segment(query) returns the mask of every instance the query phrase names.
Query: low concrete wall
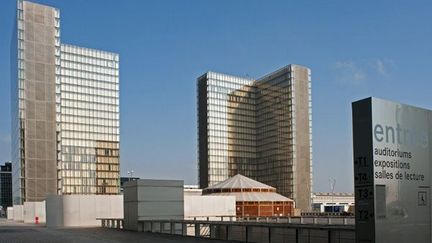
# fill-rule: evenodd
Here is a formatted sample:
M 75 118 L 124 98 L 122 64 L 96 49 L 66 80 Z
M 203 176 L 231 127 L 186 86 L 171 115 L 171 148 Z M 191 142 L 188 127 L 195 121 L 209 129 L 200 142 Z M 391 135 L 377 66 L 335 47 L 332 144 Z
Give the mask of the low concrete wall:
M 220 220 L 221 216 L 226 217 L 226 220 L 229 220 L 229 216 L 230 217 L 236 218 L 236 200 L 235 196 L 184 196 L 184 215 L 185 219 L 191 219 L 204 220 L 208 218 L 211 220 Z
M 23 222 L 24 220 L 24 210 L 23 205 L 13 205 L 13 219 L 14 221 Z
M 47 221 L 46 220 L 45 206 L 46 208 L 45 201 L 44 201 L 40 202 L 24 202 L 24 223 L 35 223 L 36 221 L 36 217 L 38 217 L 38 222 L 43 224 Z
M 46 225 L 49 227 L 96 227 L 101 225 L 99 218 L 123 218 L 123 195 L 50 195 L 46 201 L 46 210 L 47 214 Z
M 7 219 L 9 220 L 13 220 L 14 216 L 13 211 L 13 207 L 7 207 Z

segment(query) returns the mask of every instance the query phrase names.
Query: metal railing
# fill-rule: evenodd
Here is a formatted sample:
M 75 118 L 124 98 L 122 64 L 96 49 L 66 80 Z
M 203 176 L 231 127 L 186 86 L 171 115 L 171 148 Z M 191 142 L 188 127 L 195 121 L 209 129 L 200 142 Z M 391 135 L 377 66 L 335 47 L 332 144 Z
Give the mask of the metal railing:
M 339 225 L 309 224 L 305 223 L 301 224 L 292 223 L 270 222 L 263 221 L 259 222 L 255 221 L 227 221 L 221 220 L 217 221 L 205 220 L 138 220 L 138 231 L 188 236 L 225 240 L 245 242 L 272 243 L 278 242 L 301 243 L 355 243 L 355 227 L 352 225 Z M 123 229 L 123 219 L 98 219 L 101 220 L 102 227 Z
M 336 216 L 338 217 L 332 216 L 319 217 L 313 216 L 303 216 L 301 217 L 267 217 L 245 218 L 237 218 L 236 221 L 257 222 L 277 223 L 298 224 L 308 224 L 327 225 L 355 225 L 355 218 L 350 216 L 348 217 Z
M 348 225 L 318 225 L 298 224 L 278 223 L 258 222 L 236 221 L 210 221 L 188 220 L 138 220 L 141 231 L 145 232 L 164 233 L 188 236 L 201 237 L 214 239 L 247 242 L 271 243 L 278 242 L 315 243 L 327 242 L 328 243 L 355 243 L 355 230 L 354 226 Z
M 214 221 L 221 221 L 252 222 L 280 223 L 297 224 L 307 224 L 330 225 L 355 225 L 355 218 L 352 216 L 312 216 L 290 217 L 246 217 L 224 216 L 213 216 L 211 217 L 189 217 L 185 219 L 188 220 Z
M 123 229 L 124 227 L 124 222 L 123 218 L 98 218 L 96 219 L 101 221 L 101 226 L 104 228 L 112 228 Z

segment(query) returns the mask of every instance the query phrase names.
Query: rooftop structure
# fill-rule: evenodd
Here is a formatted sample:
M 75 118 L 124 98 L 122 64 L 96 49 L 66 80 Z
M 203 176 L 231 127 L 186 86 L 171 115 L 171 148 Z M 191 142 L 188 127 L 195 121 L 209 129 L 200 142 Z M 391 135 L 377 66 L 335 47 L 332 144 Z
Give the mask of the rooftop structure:
M 318 192 L 313 194 L 312 199 L 312 210 L 316 212 L 336 212 L 340 213 L 349 211 L 354 205 L 354 193 L 345 193 L 337 192 L 333 193 L 327 192 Z
M 236 200 L 236 215 L 239 217 L 250 217 L 273 216 L 289 216 L 293 214 L 294 205 L 294 201 L 277 193 L 275 188 L 251 179 L 242 175 L 238 174 L 237 175 L 203 190 L 203 195 L 222 196 L 235 196 Z
M 201 196 L 202 194 L 202 189 L 200 189 L 198 185 L 184 185 L 184 196 Z

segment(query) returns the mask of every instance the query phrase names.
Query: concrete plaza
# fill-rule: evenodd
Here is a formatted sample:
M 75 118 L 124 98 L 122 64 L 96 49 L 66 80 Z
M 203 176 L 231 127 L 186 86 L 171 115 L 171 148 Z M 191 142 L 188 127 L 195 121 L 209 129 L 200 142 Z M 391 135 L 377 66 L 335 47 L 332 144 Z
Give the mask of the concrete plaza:
M 169 235 L 161 234 L 138 232 L 104 228 L 49 228 L 42 226 L 13 222 L 2 218 L 0 221 L 0 243 L 13 243 L 17 242 L 22 243 L 28 242 L 35 243 L 56 243 L 81 242 L 85 243 L 126 242 L 130 243 L 135 242 L 153 242 L 158 243 L 185 242 L 191 242 L 202 243 L 209 242 L 216 243 L 225 241 L 210 240 L 199 238 L 195 238 Z

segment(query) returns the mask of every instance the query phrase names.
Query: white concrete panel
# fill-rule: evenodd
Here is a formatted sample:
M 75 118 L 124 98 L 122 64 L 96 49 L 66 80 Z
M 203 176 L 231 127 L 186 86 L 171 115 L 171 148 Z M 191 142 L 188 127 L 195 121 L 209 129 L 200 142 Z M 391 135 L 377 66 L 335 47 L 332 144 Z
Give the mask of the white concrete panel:
M 24 202 L 23 209 L 24 207 L 24 213 L 23 215 L 24 219 L 24 223 L 34 223 L 34 216 L 35 214 L 33 202 Z
M 86 226 L 91 226 L 98 223 L 98 221 L 95 221 L 96 217 L 96 211 L 103 205 L 96 205 L 96 196 L 90 196 L 92 197 L 79 197 L 79 217 L 80 217 L 79 221 L 81 225 Z M 99 198 L 104 197 L 102 196 L 97 196 Z M 110 203 L 107 200 L 106 203 Z
M 41 201 L 43 202 L 24 202 L 23 209 L 24 207 L 24 223 L 35 223 L 36 221 L 36 217 L 38 217 L 38 223 L 43 224 L 46 222 L 45 205 L 45 201 Z
M 35 217 L 38 217 L 40 223 L 46 223 L 46 201 L 42 201 L 44 202 L 39 202 L 35 204 L 35 213 L 36 213 Z
M 7 219 L 9 220 L 13 220 L 14 215 L 13 212 L 13 207 L 7 207 Z
M 49 197 L 47 200 L 47 205 L 54 207 L 51 209 L 47 207 L 47 215 L 49 215 L 47 222 L 47 226 L 52 227 L 96 227 L 101 225 L 101 221 L 96 218 L 123 218 L 123 195 L 62 195 L 64 196 Z M 57 210 L 62 216 L 60 217 L 53 215 Z
M 111 197 L 110 201 L 109 199 L 110 205 L 109 211 L 110 213 L 112 218 L 124 218 L 123 212 L 124 214 L 123 205 L 123 197 Z M 100 216 L 98 215 L 97 215 L 98 217 Z
M 184 218 L 207 217 L 236 216 L 236 205 L 235 196 L 184 196 Z
M 15 222 L 16 221 L 23 222 L 24 220 L 24 210 L 23 205 L 13 205 L 13 210 L 14 214 L 13 218 Z
M 95 207 L 95 217 L 99 217 L 99 215 L 106 215 L 106 213 L 110 214 L 107 216 L 112 217 L 111 212 L 111 201 L 107 199 L 110 196 L 106 195 L 101 195 L 93 202 L 96 204 Z
M 32 202 L 24 202 L 23 206 L 24 210 L 24 214 L 23 215 L 24 219 L 24 223 L 34 223 L 34 218 L 35 212 L 34 203 Z
M 80 222 L 81 221 L 80 214 L 80 195 L 64 195 L 63 198 L 63 226 L 71 226 L 75 225 L 76 222 Z

